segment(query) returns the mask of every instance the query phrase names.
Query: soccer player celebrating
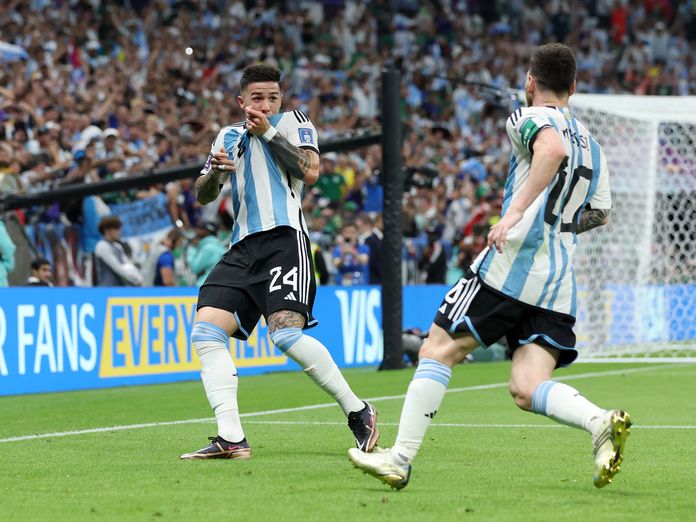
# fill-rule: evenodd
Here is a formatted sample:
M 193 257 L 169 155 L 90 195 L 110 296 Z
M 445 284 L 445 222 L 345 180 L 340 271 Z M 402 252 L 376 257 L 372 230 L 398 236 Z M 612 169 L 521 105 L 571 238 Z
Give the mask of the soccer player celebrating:
M 312 314 L 316 285 L 306 223 L 301 208 L 303 184 L 313 185 L 318 179 L 320 162 L 317 133 L 311 121 L 299 110 L 279 114 L 282 98 L 279 69 L 266 64 L 254 64 L 244 69 L 237 101 L 246 113 L 246 121 L 222 128 L 213 144 L 209 158 L 196 184 L 198 202 L 206 205 L 217 197 L 224 182 L 230 177 L 234 223 L 230 249 L 213 269 L 199 291 L 196 320 L 192 328 L 191 341 L 200 359 L 203 385 L 217 421 L 218 433 L 207 447 L 182 455 L 181 459 L 207 459 L 211 458 L 244 459 L 251 457 L 251 450 L 241 425 L 237 399 L 238 376 L 229 348 L 229 337 L 246 340 L 262 314 L 267 320 L 271 339 L 282 352 L 299 364 L 315 383 L 334 398 L 346 414 L 358 449 L 371 452 L 378 440 L 377 411 L 353 393 L 324 345 L 302 331 L 318 324 Z
M 446 294 L 420 352 L 419 364 L 407 391 L 395 445 L 391 449 L 367 455 L 349 449 L 349 456 L 355 465 L 397 489 L 407 486 L 413 461 L 433 417 L 439 408 L 451 376 L 451 369 L 478 345 L 488 347 L 504 335 L 513 354 L 509 390 L 517 407 L 590 432 L 594 445 L 595 464 L 594 485 L 603 488 L 619 470 L 623 448 L 631 423 L 629 415 L 620 409 L 605 410 L 590 402 L 571 386 L 550 379 L 555 368 L 570 364 L 576 357 L 574 328 L 576 310 L 576 287 L 573 265 L 576 235 L 606 223 L 611 205 L 607 163 L 600 146 L 568 109 L 568 97 L 574 93 L 576 64 L 572 51 L 563 44 L 549 44 L 536 48 L 532 55 L 525 88 L 529 107 L 516 110 L 507 120 L 507 130 L 513 148 L 501 219 L 489 231 L 488 244 L 472 264 L 469 272 Z

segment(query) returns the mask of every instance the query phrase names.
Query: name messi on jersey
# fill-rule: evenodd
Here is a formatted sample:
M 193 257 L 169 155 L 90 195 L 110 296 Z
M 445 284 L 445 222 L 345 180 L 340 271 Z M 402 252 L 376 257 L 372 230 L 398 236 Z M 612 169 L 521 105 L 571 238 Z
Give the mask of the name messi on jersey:
M 578 133 L 569 129 L 564 129 L 562 132 L 563 137 L 569 141 L 573 144 L 589 151 L 589 146 L 588 137 L 581 135 Z

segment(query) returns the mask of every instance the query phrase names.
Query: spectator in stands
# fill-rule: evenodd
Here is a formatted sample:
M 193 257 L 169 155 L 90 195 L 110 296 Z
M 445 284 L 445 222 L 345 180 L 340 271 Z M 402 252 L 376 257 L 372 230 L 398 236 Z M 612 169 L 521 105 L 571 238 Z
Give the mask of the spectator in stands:
M 314 272 L 317 285 L 326 285 L 329 281 L 330 276 L 322 248 L 318 245 L 312 242 L 310 244 L 312 259 L 314 266 Z
M 357 215 L 355 222 L 359 233 L 358 240 L 359 245 L 366 245 L 369 249 L 369 256 L 368 267 L 369 275 L 369 284 L 376 285 L 380 285 L 382 281 L 382 261 L 381 257 L 382 245 L 382 232 L 369 215 L 365 213 Z
M 173 252 L 177 247 L 181 241 L 182 237 L 180 232 L 177 228 L 172 228 L 161 242 L 155 246 L 153 250 L 148 257 L 146 264 L 143 270 L 143 286 L 177 286 L 175 270 L 175 260 Z
M 128 256 L 124 247 L 120 242 L 122 222 L 118 217 L 109 215 L 102 218 L 99 223 L 99 231 L 103 237 L 96 245 L 95 250 L 96 286 L 141 286 L 143 282 L 143 277 L 138 269 Z
M 218 225 L 211 221 L 207 221 L 195 226 L 196 235 L 187 248 L 186 253 L 187 263 L 190 269 L 196 276 L 196 285 L 201 286 L 214 266 L 219 262 L 227 250 L 227 246 L 219 241 L 216 235 L 218 231 Z
M 3 219 L 0 218 L 0 287 L 8 287 L 8 274 L 14 270 L 15 266 L 15 252 L 16 248 L 8 232 Z
M 286 108 L 302 110 L 316 123 L 323 141 L 355 128 L 375 126 L 379 113 L 379 76 L 386 54 L 379 48 L 392 40 L 402 68 L 401 115 L 405 130 L 404 165 L 413 168 L 428 166 L 438 171 L 432 186 L 445 186 L 428 203 L 415 193 L 407 199 L 408 237 L 420 236 L 436 208 L 439 220 L 446 211 L 444 238 L 457 244 L 463 227 L 476 212 L 481 195 L 467 189 L 468 177 L 486 176 L 479 185 L 494 192 L 504 181 L 505 170 L 489 166 L 505 162 L 510 153 L 504 123 L 513 108 L 470 82 L 490 84 L 503 91 L 523 88 L 527 71 L 522 59 L 532 45 L 557 38 L 579 43 L 577 80 L 579 92 L 671 94 L 696 94 L 696 14 L 691 2 L 633 2 L 604 0 L 592 2 L 534 2 L 520 0 L 493 2 L 393 2 L 394 9 L 371 9 L 366 2 L 313 2 L 308 12 L 282 8 L 246 9 L 241 1 L 218 0 L 212 15 L 211 2 L 186 2 L 186 9 L 173 8 L 169 2 L 137 2 L 138 12 L 120 2 L 72 2 L 70 9 L 55 9 L 54 2 L 10 2 L 7 9 L 0 9 L 0 26 L 7 27 L 7 39 L 28 49 L 29 59 L 0 67 L 0 192 L 47 191 L 60 184 L 89 182 L 144 172 L 151 168 L 200 162 L 194 156 L 208 148 L 207 138 L 224 123 L 245 119 L 240 109 L 223 95 L 251 58 L 236 41 L 229 44 L 230 31 L 265 41 L 263 54 L 282 68 L 287 85 Z M 356 154 L 330 153 L 322 155 L 324 174 L 306 201 L 319 211 L 325 210 L 329 246 L 333 241 L 346 200 L 369 213 L 382 211 L 383 192 L 377 176 L 381 165 L 381 147 L 373 145 Z M 184 181 L 166 184 L 172 223 L 200 221 Z M 82 226 L 81 215 L 55 203 L 47 213 L 43 206 L 25 210 L 29 219 Z M 150 196 L 164 189 L 160 185 L 148 190 L 130 191 L 105 197 L 109 203 Z M 192 56 L 181 50 L 181 28 L 207 36 L 194 43 Z M 283 26 L 283 45 L 267 36 Z M 318 203 L 322 196 L 332 203 L 330 208 Z M 84 31 L 85 20 L 99 32 Z
M 323 155 L 321 159 L 321 172 L 318 180 L 314 187 L 318 190 L 321 197 L 325 197 L 331 202 L 337 204 L 342 201 L 346 186 L 345 178 L 336 170 L 336 153 L 330 152 Z
M 358 231 L 356 225 L 349 223 L 343 226 L 341 233 L 336 239 L 336 245 L 333 251 L 333 262 L 337 272 L 336 283 L 344 286 L 369 284 L 369 246 L 358 244 Z
M 31 270 L 31 274 L 27 281 L 27 286 L 46 286 L 53 287 L 52 276 L 52 270 L 50 262 L 46 258 L 39 257 L 31 262 L 30 268 Z
M 441 231 L 439 225 L 433 224 L 426 229 L 427 237 L 427 245 L 423 253 L 419 267 L 422 272 L 421 274 L 422 282 L 428 284 L 443 284 L 446 282 L 447 268 L 447 256 L 441 240 Z

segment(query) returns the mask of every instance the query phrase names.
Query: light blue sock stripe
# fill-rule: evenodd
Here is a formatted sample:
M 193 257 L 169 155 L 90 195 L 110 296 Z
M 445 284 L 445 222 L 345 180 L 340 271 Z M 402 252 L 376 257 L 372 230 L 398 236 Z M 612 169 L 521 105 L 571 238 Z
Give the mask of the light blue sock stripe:
M 417 373 L 421 371 L 428 371 L 442 374 L 444 377 L 451 378 L 451 369 L 443 364 L 433 364 L 429 362 L 420 363 L 416 372 Z
M 440 383 L 447 387 L 451 377 L 451 369 L 445 364 L 433 359 L 423 358 L 419 361 L 419 365 L 413 377 L 413 380 L 423 378 L 430 379 Z
M 538 385 L 535 389 L 532 395 L 532 402 L 531 406 L 534 413 L 544 414 L 546 412 L 540 411 L 540 399 L 543 393 L 543 389 L 548 383 L 548 381 L 544 381 Z
M 548 394 L 553 386 L 558 384 L 554 381 L 547 380 L 538 385 L 532 395 L 532 411 L 538 414 L 546 415 L 546 410 Z
M 545 388 L 542 396 L 541 411 L 546 412 L 547 408 L 547 401 L 548 395 L 551 389 L 558 383 L 553 381 L 548 381 L 549 385 Z
M 433 359 L 425 358 L 421 358 L 419 362 L 418 368 L 428 368 L 437 369 L 451 375 L 451 371 L 450 367 L 443 363 L 439 361 Z
M 200 321 L 195 323 L 192 328 L 191 336 L 191 340 L 195 342 L 198 341 L 211 341 L 220 342 L 228 346 L 229 344 L 229 337 L 225 331 L 217 325 L 207 322 Z
M 451 377 L 451 373 L 443 371 L 442 369 L 430 367 L 431 366 L 429 366 L 421 368 L 419 367 L 414 376 L 414 378 L 423 372 L 435 373 L 440 375 L 444 378 L 448 379 Z
M 302 336 L 302 329 L 298 328 L 286 328 L 277 330 L 271 334 L 271 339 L 276 346 L 284 353 L 294 345 Z

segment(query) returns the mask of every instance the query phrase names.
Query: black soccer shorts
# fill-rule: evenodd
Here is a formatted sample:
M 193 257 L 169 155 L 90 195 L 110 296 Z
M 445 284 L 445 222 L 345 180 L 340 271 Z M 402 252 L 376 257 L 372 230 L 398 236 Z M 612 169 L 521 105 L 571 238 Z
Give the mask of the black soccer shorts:
M 434 323 L 451 333 L 462 332 L 471 333 L 481 346 L 487 347 L 504 337 L 511 352 L 522 345 L 533 343 L 560 350 L 560 354 L 557 366 L 567 366 L 577 358 L 578 353 L 575 349 L 576 339 L 573 329 L 576 320 L 571 316 L 537 307 L 521 302 L 491 288 L 481 282 L 478 276 L 469 271 L 446 294 L 434 319 Z
M 318 324 L 312 313 L 316 290 L 316 284 L 309 240 L 304 233 L 287 226 L 283 226 L 267 231 L 251 235 L 233 245 L 213 269 L 200 289 L 197 305 L 197 310 L 207 305 L 233 312 L 240 328 L 233 336 L 244 341 L 248 338 L 262 314 L 267 320 L 270 315 L 280 310 L 292 310 L 305 316 L 305 328 L 310 328 Z

